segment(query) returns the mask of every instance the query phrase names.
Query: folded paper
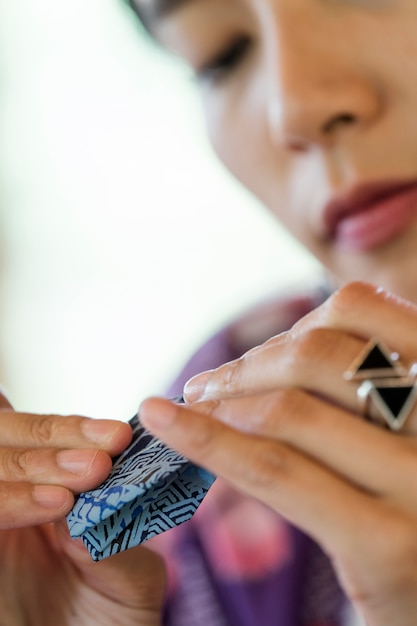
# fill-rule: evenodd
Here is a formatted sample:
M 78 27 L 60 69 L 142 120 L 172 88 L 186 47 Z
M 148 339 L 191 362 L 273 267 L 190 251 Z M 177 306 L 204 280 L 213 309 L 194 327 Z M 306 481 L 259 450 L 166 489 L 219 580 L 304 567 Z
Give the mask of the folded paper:
M 105 482 L 96 489 L 80 494 L 67 518 L 68 527 L 73 538 L 81 538 L 95 562 L 142 543 L 150 538 L 189 520 L 197 509 L 214 480 L 214 476 L 193 464 L 189 460 L 170 449 L 154 437 L 141 426 L 139 419 L 136 415 L 130 422 L 133 430 L 133 439 L 129 447 L 115 459 L 111 473 Z

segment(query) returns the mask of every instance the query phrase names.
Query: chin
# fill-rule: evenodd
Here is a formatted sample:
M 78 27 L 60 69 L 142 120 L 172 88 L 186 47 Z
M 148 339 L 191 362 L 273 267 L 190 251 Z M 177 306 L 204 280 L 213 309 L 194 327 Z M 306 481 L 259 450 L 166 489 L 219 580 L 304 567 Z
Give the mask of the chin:
M 332 273 L 332 280 L 337 288 L 349 282 L 359 280 L 370 283 L 383 288 L 392 293 L 411 302 L 417 304 L 417 272 L 411 270 L 417 266 L 417 261 L 416 264 L 412 263 L 401 272 L 401 268 L 395 267 L 384 268 L 378 267 L 373 269 L 372 271 L 366 270 L 354 272 L 343 272 L 336 275 Z
M 390 272 L 387 276 L 382 276 L 380 281 L 378 283 L 387 290 L 407 300 L 417 304 L 417 277 L 414 271 L 412 276 L 405 273 L 403 275 L 399 275 L 394 272 Z
M 361 252 L 347 252 L 328 247 L 323 253 L 321 261 L 328 269 L 334 280 L 335 286 L 340 286 L 349 282 L 359 280 L 380 286 L 398 296 L 417 304 L 417 232 L 412 231 L 408 237 L 399 238 L 390 245 L 382 248 Z

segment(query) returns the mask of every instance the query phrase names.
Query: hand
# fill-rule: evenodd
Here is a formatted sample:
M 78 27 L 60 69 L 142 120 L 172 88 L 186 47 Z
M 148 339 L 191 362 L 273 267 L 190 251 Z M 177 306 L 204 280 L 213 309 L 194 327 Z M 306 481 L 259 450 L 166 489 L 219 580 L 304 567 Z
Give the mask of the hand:
M 7 399 L 0 393 L 0 554 L 0 621 L 8 626 L 23 626 L 29 624 L 48 626 L 116 626 L 158 626 L 161 622 L 161 610 L 165 581 L 165 573 L 162 559 L 148 549 L 139 547 L 95 564 L 80 540 L 71 541 L 64 517 L 72 507 L 75 493 L 95 487 L 105 479 L 111 469 L 111 457 L 122 451 L 131 442 L 130 426 L 121 422 L 76 417 L 42 416 L 14 413 Z
M 394 434 L 359 418 L 355 384 L 346 382 L 342 375 L 369 339 L 375 336 L 397 351 L 407 367 L 417 360 L 417 307 L 371 286 L 356 282 L 339 291 L 322 306 L 287 332 L 250 351 L 240 359 L 193 379 L 186 387 L 186 402 L 198 402 L 189 408 L 152 398 L 142 405 L 140 415 L 145 426 L 169 445 L 204 467 L 228 480 L 239 489 L 263 501 L 313 537 L 331 557 L 346 592 L 370 626 L 414 626 L 417 613 L 417 409 L 409 417 L 405 431 Z

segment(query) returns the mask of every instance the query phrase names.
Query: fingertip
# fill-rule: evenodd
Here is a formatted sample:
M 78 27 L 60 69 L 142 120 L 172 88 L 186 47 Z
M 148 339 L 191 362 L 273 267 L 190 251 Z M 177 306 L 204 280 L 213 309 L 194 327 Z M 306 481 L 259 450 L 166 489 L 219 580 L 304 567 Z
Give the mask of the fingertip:
M 197 375 L 188 380 L 184 387 L 184 399 L 187 404 L 192 404 L 199 401 L 203 398 L 206 387 L 211 377 L 213 369 L 208 371 L 204 372 Z
M 108 452 L 101 450 L 96 450 L 94 458 L 89 468 L 87 473 L 81 476 L 82 482 L 81 486 L 78 482 L 76 490 L 77 494 L 81 491 L 88 491 L 95 488 L 107 478 L 111 471 L 113 463 L 111 456 Z
M 72 507 L 74 503 L 74 495 L 70 490 L 62 486 L 50 485 L 34 485 L 33 487 L 32 494 L 33 500 L 38 504 L 45 508 L 60 514 L 65 515 Z
M 132 438 L 132 428 L 128 423 L 116 420 L 96 419 L 86 418 L 82 420 L 81 426 L 84 436 L 91 442 L 96 444 L 111 455 L 115 455 L 123 451 L 129 444 Z
M 131 442 L 133 435 L 132 428 L 129 423 L 125 422 L 118 422 L 119 426 L 114 435 L 111 441 L 111 448 L 109 451 L 113 456 L 122 452 Z
M 179 406 L 169 400 L 153 397 L 152 398 L 148 398 L 142 402 L 138 413 L 141 423 L 148 429 L 153 432 L 158 432 L 166 430 L 171 427 L 179 410 Z

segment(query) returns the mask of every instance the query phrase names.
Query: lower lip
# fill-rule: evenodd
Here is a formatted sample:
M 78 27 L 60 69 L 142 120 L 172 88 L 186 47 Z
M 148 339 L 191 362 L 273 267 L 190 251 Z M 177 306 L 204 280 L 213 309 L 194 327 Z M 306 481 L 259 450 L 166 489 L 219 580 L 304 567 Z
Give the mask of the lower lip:
M 348 249 L 366 251 L 387 244 L 403 233 L 415 218 L 417 214 L 417 185 L 413 187 L 370 205 L 357 213 L 345 216 L 337 225 L 335 233 L 335 239 L 338 244 Z

